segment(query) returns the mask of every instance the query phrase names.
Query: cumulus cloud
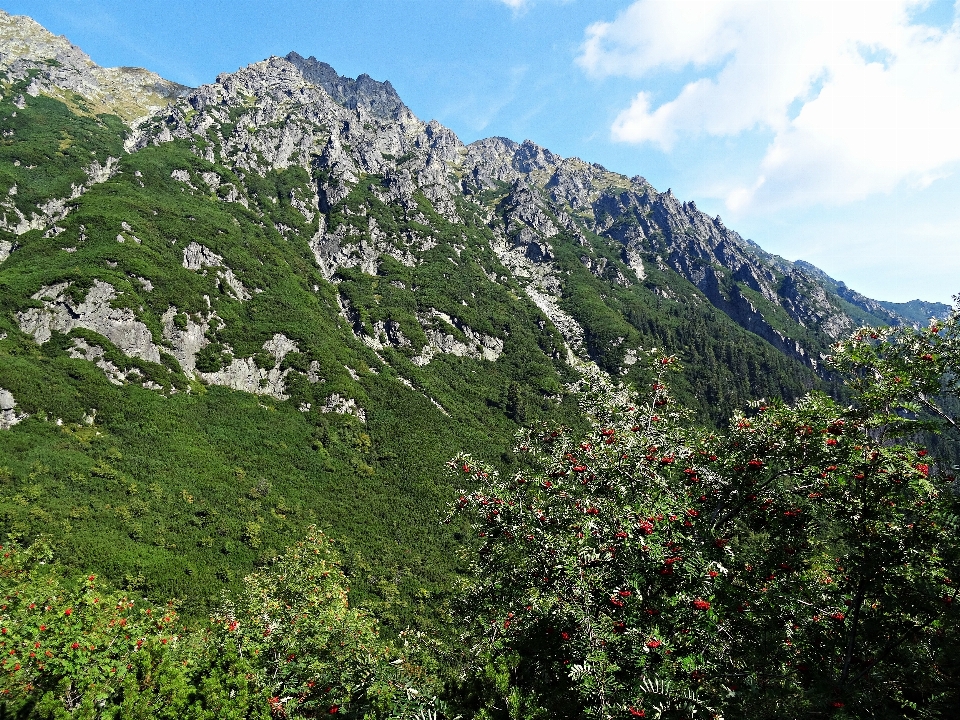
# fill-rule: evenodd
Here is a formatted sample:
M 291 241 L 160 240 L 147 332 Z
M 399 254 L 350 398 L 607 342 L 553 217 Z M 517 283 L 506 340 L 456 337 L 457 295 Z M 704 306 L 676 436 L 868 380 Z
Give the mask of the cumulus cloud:
M 627 76 L 651 83 L 667 74 L 681 74 L 687 81 L 677 95 L 658 104 L 652 91 L 641 91 L 616 119 L 611 129 L 615 141 L 653 144 L 668 152 L 679 142 L 702 136 L 729 137 L 758 131 L 771 139 L 751 185 L 726 188 L 726 204 L 733 211 L 826 203 L 848 203 L 904 186 L 923 187 L 950 173 L 960 159 L 960 22 L 944 29 L 914 22 L 915 13 L 928 3 L 923 0 L 792 0 L 764 1 L 726 0 L 637 0 L 613 21 L 595 23 L 587 29 L 579 63 L 594 76 Z

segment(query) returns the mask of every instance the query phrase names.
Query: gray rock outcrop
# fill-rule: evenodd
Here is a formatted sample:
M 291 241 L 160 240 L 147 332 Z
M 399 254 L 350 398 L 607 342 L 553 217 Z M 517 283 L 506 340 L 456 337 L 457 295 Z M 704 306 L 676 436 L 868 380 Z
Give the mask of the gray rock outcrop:
M 355 399 L 344 397 L 337 393 L 334 393 L 329 396 L 323 406 L 319 408 L 322 413 L 334 413 L 353 416 L 361 422 L 365 423 L 366 419 L 365 411 L 358 405 Z
M 97 279 L 81 302 L 76 302 L 69 293 L 70 285 L 65 283 L 42 288 L 31 298 L 42 303 L 42 307 L 29 309 L 18 313 L 18 323 L 22 331 L 33 336 L 37 343 L 41 344 L 49 340 L 53 331 L 65 334 L 76 328 L 84 328 L 104 336 L 126 355 L 155 363 L 160 363 L 159 349 L 154 343 L 151 331 L 129 308 L 112 308 L 112 303 L 117 297 L 115 289 L 107 283 Z
M 223 386 L 259 395 L 269 395 L 281 400 L 286 400 L 290 396 L 285 393 L 284 383 L 291 370 L 287 369 L 281 370 L 280 365 L 287 353 L 299 350 L 295 343 L 281 334 L 276 334 L 264 344 L 262 349 L 274 357 L 275 363 L 273 367 L 264 368 L 258 366 L 254 358 L 234 358 L 228 366 L 213 372 L 205 372 L 195 371 L 196 376 L 208 384 Z
M 457 319 L 434 309 L 429 313 L 419 317 L 428 341 L 419 354 L 412 359 L 413 363 L 420 366 L 427 365 L 437 354 L 447 354 L 479 360 L 496 361 L 503 352 L 504 343 L 502 339 L 482 334 L 477 332 Z M 453 333 L 446 331 L 442 325 L 450 326 L 463 334 L 464 340 L 458 339 Z M 440 320 L 442 324 L 438 328 L 436 320 Z
M 6 389 L 0 388 L 0 430 L 8 430 L 26 418 L 27 414 L 18 413 L 16 409 L 16 403 L 13 394 Z
M 68 354 L 75 359 L 82 359 L 92 363 L 100 369 L 111 383 L 121 385 L 127 382 L 142 382 L 142 378 L 138 370 L 134 369 L 129 370 L 121 369 L 105 357 L 106 353 L 104 349 L 97 345 L 92 345 L 82 338 L 73 338 L 73 346 L 68 349 Z M 161 389 L 154 384 L 150 383 L 154 389 Z
M 217 269 L 217 276 L 220 281 L 221 289 L 239 301 L 246 301 L 252 297 L 230 268 L 225 265 L 221 256 L 194 241 L 189 244 L 183 251 L 183 268 L 195 271 L 204 271 L 208 268 Z

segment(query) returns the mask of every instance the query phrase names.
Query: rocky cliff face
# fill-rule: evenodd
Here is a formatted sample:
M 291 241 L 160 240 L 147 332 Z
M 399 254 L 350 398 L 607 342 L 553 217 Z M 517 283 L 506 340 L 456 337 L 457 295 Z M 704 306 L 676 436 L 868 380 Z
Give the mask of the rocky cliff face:
M 329 64 L 319 61 L 314 57 L 304 58 L 296 52 L 291 52 L 285 58 L 299 69 L 306 80 L 322 88 L 339 104 L 352 110 L 362 107 L 368 114 L 385 119 L 398 119 L 407 109 L 388 80 L 382 83 L 373 80 L 369 75 L 361 74 L 356 80 L 340 76 Z

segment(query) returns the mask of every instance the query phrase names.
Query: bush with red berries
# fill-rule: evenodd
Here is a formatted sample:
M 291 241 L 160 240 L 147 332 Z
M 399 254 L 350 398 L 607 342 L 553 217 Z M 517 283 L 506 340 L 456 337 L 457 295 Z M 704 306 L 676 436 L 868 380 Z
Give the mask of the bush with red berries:
M 323 717 L 390 718 L 437 711 L 434 683 L 418 659 L 418 638 L 401 636 L 402 648 L 380 640 L 374 619 L 348 605 L 345 578 L 327 537 L 313 531 L 270 566 L 245 578 L 244 593 L 227 599 L 207 627 L 186 626 L 171 606 L 152 606 L 110 590 L 91 575 L 68 583 L 42 541 L 25 548 L 7 544 L 0 555 L 0 717 L 171 720 L 232 720 Z
M 459 612 L 466 620 L 462 636 L 487 684 L 487 715 L 510 717 L 806 717 L 844 713 L 874 717 L 933 716 L 958 701 L 956 610 L 960 575 L 959 510 L 952 477 L 916 440 L 936 422 L 955 423 L 947 409 L 960 371 L 960 320 L 956 311 L 948 321 L 923 329 L 863 330 L 836 347 L 831 367 L 846 376 L 857 401 L 849 407 L 815 392 L 793 404 L 757 402 L 716 433 L 696 428 L 670 396 L 665 377 L 679 367 L 673 358 L 663 358 L 649 387 L 638 393 L 614 385 L 597 370 L 586 370 L 580 392 L 593 428 L 585 435 L 546 426 L 521 435 L 517 446 L 525 467 L 507 478 L 464 454 L 451 462 L 451 472 L 465 480 L 453 513 L 468 518 L 474 537 L 468 552 L 471 571 Z

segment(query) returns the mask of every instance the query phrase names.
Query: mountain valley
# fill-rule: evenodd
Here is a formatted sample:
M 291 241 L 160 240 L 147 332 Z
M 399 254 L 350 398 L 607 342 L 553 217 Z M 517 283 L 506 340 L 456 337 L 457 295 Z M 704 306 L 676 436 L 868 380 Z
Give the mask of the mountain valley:
M 459 528 L 440 524 L 453 492 L 444 475 L 444 463 L 463 448 L 509 471 L 516 431 L 545 420 L 577 424 L 577 408 L 567 388 L 586 362 L 639 387 L 650 384 L 649 351 L 675 355 L 686 368 L 674 391 L 704 425 L 719 425 L 752 399 L 798 398 L 811 389 L 845 392 L 821 364 L 831 345 L 861 325 L 922 324 L 950 308 L 932 302 L 897 305 L 868 299 L 809 264 L 776 257 L 671 193 L 576 158 L 563 158 L 532 142 L 490 138 L 464 145 L 450 129 L 415 117 L 388 82 L 340 77 L 328 64 L 296 54 L 262 60 L 194 89 L 135 68 L 99 68 L 78 48 L 25 17 L 0 16 L 0 528 L 24 540 L 46 533 L 70 566 L 99 571 L 132 593 L 183 600 L 200 617 L 245 575 L 317 524 L 340 544 L 354 596 L 396 629 L 430 620 L 462 567 L 456 551 Z

